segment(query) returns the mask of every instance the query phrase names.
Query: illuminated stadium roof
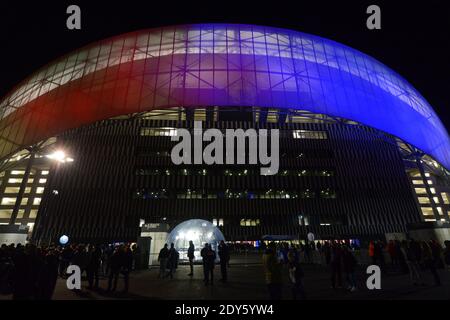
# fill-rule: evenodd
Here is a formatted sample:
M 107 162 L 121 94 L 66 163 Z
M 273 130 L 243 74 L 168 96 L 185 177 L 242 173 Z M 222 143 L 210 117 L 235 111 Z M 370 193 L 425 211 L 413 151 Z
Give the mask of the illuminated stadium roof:
M 246 106 L 299 109 L 353 120 L 396 136 L 432 156 L 444 166 L 450 169 L 450 142 L 446 130 L 429 104 L 406 80 L 373 58 L 346 46 L 323 38 L 294 31 L 260 26 L 225 24 L 203 24 L 166 27 L 140 31 L 97 42 L 69 54 L 39 70 L 19 85 L 0 102 L 0 158 L 4 158 L 30 145 L 76 127 L 120 115 L 169 107 Z

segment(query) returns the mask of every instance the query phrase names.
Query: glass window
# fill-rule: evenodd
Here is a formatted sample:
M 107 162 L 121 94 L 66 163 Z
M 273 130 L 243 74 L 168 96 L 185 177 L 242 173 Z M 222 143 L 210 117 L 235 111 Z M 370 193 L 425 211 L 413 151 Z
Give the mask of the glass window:
M 39 179 L 39 183 L 41 184 L 45 184 L 47 181 L 48 180 L 44 178 L 40 178 L 42 179 Z
M 49 173 L 49 171 L 48 170 L 44 170 L 40 173 L 43 175 L 48 175 Z
M 436 189 L 432 187 L 431 189 L 430 187 L 430 191 L 432 194 L 436 194 Z
M 34 198 L 33 203 L 33 205 L 39 205 L 41 201 L 41 198 Z
M 429 207 L 422 207 L 421 210 L 423 215 L 426 216 L 434 216 L 433 209 Z
M 319 131 L 301 130 L 294 130 L 293 133 L 293 138 L 298 139 L 327 139 L 327 133 L 324 131 Z
M 36 218 L 37 216 L 38 210 L 36 209 L 32 209 L 31 211 L 30 209 L 29 218 Z
M 25 174 L 25 171 L 23 170 L 12 170 L 11 173 L 11 175 L 21 175 Z
M 0 218 L 7 219 L 9 219 L 10 218 L 12 213 L 12 209 L 0 209 Z
M 444 192 L 441 192 L 441 196 L 443 200 L 444 204 L 450 204 L 450 201 L 448 193 Z
M 38 194 L 42 194 L 44 191 L 44 187 L 37 187 L 36 190 L 37 195 Z
M 143 136 L 177 136 L 177 129 L 175 128 L 170 127 L 164 128 L 152 128 L 142 127 L 140 131 L 140 135 Z
M 426 194 L 426 188 L 415 188 L 416 195 L 417 194 Z
M 6 187 L 5 189 L 5 193 L 10 193 L 15 194 L 19 193 L 19 191 L 20 187 Z M 31 189 L 31 187 L 26 187 L 24 191 L 24 193 L 30 193 Z
M 433 201 L 435 204 L 439 204 L 440 202 L 438 197 L 433 197 Z
M 430 199 L 427 197 L 418 197 L 418 202 L 421 204 L 430 204 Z
M 415 185 L 423 185 L 423 183 L 424 185 L 423 180 L 412 180 L 412 183 Z

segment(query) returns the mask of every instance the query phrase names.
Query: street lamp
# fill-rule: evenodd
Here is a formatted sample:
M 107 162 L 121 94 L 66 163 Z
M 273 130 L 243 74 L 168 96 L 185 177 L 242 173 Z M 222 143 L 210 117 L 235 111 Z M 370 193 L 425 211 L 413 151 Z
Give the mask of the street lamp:
M 65 152 L 62 150 L 57 150 L 52 153 L 46 155 L 44 156 L 50 159 L 62 163 L 68 162 L 72 162 L 75 160 L 72 158 L 67 156 Z

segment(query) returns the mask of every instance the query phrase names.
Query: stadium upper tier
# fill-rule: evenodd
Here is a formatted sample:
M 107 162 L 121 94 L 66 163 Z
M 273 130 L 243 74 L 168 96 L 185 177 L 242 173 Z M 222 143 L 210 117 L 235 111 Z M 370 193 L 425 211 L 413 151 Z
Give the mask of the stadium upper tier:
M 429 104 L 406 80 L 378 61 L 350 47 L 319 37 L 289 30 L 261 26 L 226 24 L 201 24 L 165 27 L 134 32 L 97 42 L 68 54 L 40 69 L 6 95 L 0 103 L 0 159 L 9 156 L 25 147 L 73 128 L 120 115 L 169 107 L 246 106 L 298 109 L 349 119 L 394 135 L 432 156 L 444 166 L 450 169 L 450 141 L 446 130 Z

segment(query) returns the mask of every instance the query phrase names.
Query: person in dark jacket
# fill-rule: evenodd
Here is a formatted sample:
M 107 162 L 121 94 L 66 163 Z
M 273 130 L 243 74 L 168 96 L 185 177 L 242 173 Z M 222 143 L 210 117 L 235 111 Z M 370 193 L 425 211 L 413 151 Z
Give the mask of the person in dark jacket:
M 102 254 L 101 250 L 99 246 L 89 245 L 88 252 L 88 260 L 86 272 L 87 272 L 88 284 L 88 289 L 98 289 L 99 277 L 99 271 L 101 263 L 102 255 Z
M 41 268 L 40 272 L 37 287 L 37 293 L 36 298 L 39 300 L 51 300 L 53 295 L 57 280 L 58 276 L 58 255 L 57 251 L 53 248 L 49 248 L 48 252 L 45 253 L 42 270 Z
M 303 281 L 304 274 L 298 260 L 297 260 L 293 251 L 288 252 L 288 264 L 289 278 L 292 285 L 292 288 L 291 288 L 294 300 L 301 299 L 306 299 L 306 295 L 304 290 Z
M 195 250 L 194 244 L 192 240 L 190 241 L 189 242 L 189 246 L 187 254 L 187 256 L 189 260 L 190 271 L 191 272 L 187 275 L 192 277 L 193 275 L 194 268 Z
M 123 293 L 127 293 L 129 289 L 129 276 L 132 270 L 133 266 L 133 254 L 131 249 L 129 245 L 126 245 L 124 249 L 122 254 L 121 265 L 121 273 L 123 274 L 124 278 L 124 286 Z
M 342 256 L 342 252 L 341 248 L 339 244 L 333 241 L 331 247 L 331 255 L 330 262 L 331 272 L 331 276 L 332 288 L 335 289 L 336 287 L 336 279 L 337 281 L 337 286 L 338 288 L 342 287 L 342 277 L 341 270 Z
M 346 276 L 346 278 L 348 285 L 347 289 L 351 291 L 352 292 L 356 291 L 356 287 L 355 272 L 357 264 L 357 263 L 356 259 L 351 250 L 349 246 L 344 246 L 343 251 L 342 258 L 343 266 L 343 270 Z
M 201 251 L 201 255 L 203 259 L 204 277 L 205 286 L 206 285 L 210 284 L 209 283 L 213 284 L 214 274 L 214 270 L 216 255 L 215 251 L 214 251 L 208 243 L 206 243 L 204 247 Z
M 110 258 L 109 265 L 108 286 L 107 292 L 108 291 L 115 291 L 117 287 L 117 284 L 121 269 L 122 259 L 123 250 L 123 246 L 121 245 L 117 247 L 116 247 L 113 253 Z
M 160 251 L 158 256 L 158 260 L 160 263 L 160 271 L 158 277 L 159 278 L 164 278 L 166 274 L 167 264 L 169 256 L 169 251 L 168 246 L 166 243 L 163 248 Z
M 227 269 L 230 257 L 229 250 L 228 246 L 227 246 L 223 240 L 221 240 L 218 249 L 218 254 L 220 259 L 221 273 L 222 278 L 221 279 L 222 282 L 227 282 Z
M 171 246 L 169 250 L 168 263 L 168 267 L 169 271 L 168 275 L 171 279 L 173 278 L 173 274 L 175 271 L 175 270 L 177 267 L 179 255 L 178 251 L 175 249 L 174 244 L 175 243 L 171 243 Z

